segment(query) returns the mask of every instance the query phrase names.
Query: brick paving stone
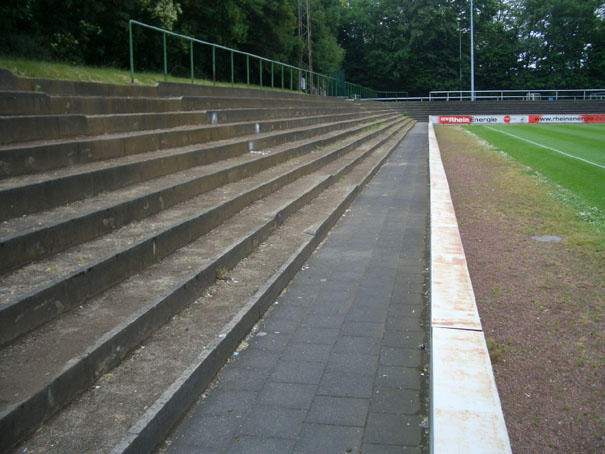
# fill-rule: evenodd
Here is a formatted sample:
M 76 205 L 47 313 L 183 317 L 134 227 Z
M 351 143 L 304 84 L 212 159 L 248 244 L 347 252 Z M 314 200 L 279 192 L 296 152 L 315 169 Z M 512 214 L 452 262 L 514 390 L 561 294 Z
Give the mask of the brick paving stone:
M 391 413 L 413 415 L 417 413 L 420 409 L 420 405 L 418 391 L 411 389 L 401 389 L 377 386 L 372 397 L 372 412 Z
M 309 409 L 317 390 L 317 385 L 312 385 L 292 383 L 284 383 L 268 382 L 258 396 L 258 401 L 260 405 L 297 409 Z
M 421 442 L 422 432 L 420 425 L 422 420 L 417 416 L 412 416 L 384 413 L 370 413 L 365 432 L 364 441 L 368 443 L 407 446 L 412 446 L 417 445 Z
M 421 371 L 415 368 L 411 368 L 391 366 L 379 366 L 375 382 L 377 387 L 389 387 L 403 389 L 410 389 L 419 390 L 421 386 Z
M 362 322 L 346 320 L 343 324 L 341 332 L 344 335 L 354 336 L 369 337 L 381 338 L 384 332 L 385 328 L 383 323 L 366 322 Z
M 415 350 L 403 348 L 382 347 L 380 355 L 380 364 L 382 365 L 393 366 L 414 367 L 421 363 L 421 351 L 418 349 Z
M 372 394 L 373 385 L 375 376 L 369 375 L 362 375 L 353 373 L 333 372 L 329 372 L 324 374 L 318 389 L 318 394 L 345 397 L 369 398 Z
M 257 399 L 258 393 L 253 391 L 236 391 L 231 389 L 227 390 L 223 389 L 217 389 L 203 400 L 203 405 L 198 405 L 199 413 L 214 416 L 236 416 L 245 417 Z
M 251 436 L 245 435 L 241 435 L 234 439 L 228 452 L 230 454 L 280 454 L 292 452 L 295 444 L 295 440 Z M 195 454 L 201 454 L 198 450 Z
M 340 331 L 334 328 L 319 328 L 299 327 L 292 337 L 292 342 L 304 342 L 321 344 L 332 345 L 335 343 Z
M 279 362 L 270 378 L 271 381 L 282 382 L 308 384 L 319 384 L 325 367 L 325 363 L 313 362 L 308 362 L 292 360 Z
M 330 454 L 339 453 L 352 454 L 359 453 L 363 433 L 363 429 L 359 427 L 346 427 L 333 425 L 313 424 L 305 424 L 299 439 L 295 447 L 295 453 L 300 454 Z
M 314 400 L 305 421 L 311 423 L 335 425 L 364 427 L 370 403 L 370 399 L 363 399 L 343 397 L 323 396 L 317 396 Z
M 302 427 L 302 424 L 306 414 L 306 410 L 274 407 L 268 407 L 257 405 L 251 412 L 239 431 L 240 434 L 279 438 L 296 439 Z
M 332 346 L 330 345 L 307 343 L 290 343 L 283 353 L 283 356 L 290 359 L 298 361 L 320 361 L 324 362 L 328 360 Z

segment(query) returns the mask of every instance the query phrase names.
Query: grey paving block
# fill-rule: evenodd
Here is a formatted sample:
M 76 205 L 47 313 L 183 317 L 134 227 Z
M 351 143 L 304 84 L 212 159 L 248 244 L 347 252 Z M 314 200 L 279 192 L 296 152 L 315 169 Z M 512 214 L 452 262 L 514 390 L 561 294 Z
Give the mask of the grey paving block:
M 378 355 L 380 348 L 380 339 L 372 337 L 350 336 L 340 336 L 334 346 L 332 351 L 335 353 L 352 353 L 374 355 Z
M 373 308 L 378 307 L 385 310 L 387 309 L 390 303 L 390 290 L 381 288 L 366 288 L 360 287 L 353 302 L 353 307 L 369 307 Z
M 239 434 L 246 435 L 251 435 L 263 437 L 272 437 L 290 439 L 295 439 L 301 430 L 306 410 L 258 406 L 249 413 L 248 417 L 242 425 Z
M 381 349 L 380 360 L 380 365 L 391 366 L 416 367 L 420 366 L 422 361 L 421 354 L 421 350 L 406 349 L 389 347 L 384 347 Z
M 267 332 L 260 329 L 253 338 L 249 342 L 248 350 L 252 350 L 257 349 L 278 352 L 280 352 L 284 350 L 288 344 L 292 336 L 292 333 L 283 333 Z
M 425 259 L 422 255 L 417 259 L 412 259 L 404 261 L 400 261 L 397 271 L 398 276 L 404 275 L 409 276 L 411 275 L 416 276 L 421 276 L 423 281 L 425 276 L 426 270 Z M 416 281 L 416 279 L 413 280 Z
M 386 329 L 391 330 L 403 330 L 407 329 L 412 330 L 424 330 L 423 321 L 420 315 L 416 316 L 406 317 L 408 316 L 402 316 L 392 312 L 389 312 L 387 320 Z
M 420 388 L 420 370 L 415 368 L 390 366 L 379 366 L 375 383 L 377 387 L 384 387 L 401 388 L 419 390 Z
M 294 361 L 305 361 L 326 362 L 329 357 L 331 346 L 323 344 L 301 343 L 290 343 L 284 351 L 282 356 L 285 360 Z
M 345 315 L 349 311 L 351 307 L 352 301 L 341 301 L 335 300 L 321 299 L 318 295 L 318 297 L 310 309 L 310 313 L 316 315 Z
M 383 413 L 369 413 L 364 439 L 366 443 L 409 446 L 417 446 L 421 443 L 422 429 L 420 426 L 422 419 L 418 416 L 412 416 Z
M 419 394 L 417 390 L 405 389 L 400 389 L 377 386 L 374 390 L 371 403 L 372 412 L 393 413 L 411 415 L 415 415 L 420 409 Z
M 370 403 L 369 399 L 350 398 L 346 397 L 316 396 L 306 417 L 305 422 L 346 426 L 356 426 L 363 427 L 365 424 Z
M 270 371 L 266 369 L 256 368 L 258 369 L 250 369 L 226 367 L 221 373 L 218 380 L 217 389 L 248 391 L 260 391 L 264 385 L 269 375 Z
M 372 322 L 379 323 L 384 323 L 387 317 L 387 309 L 379 309 L 375 307 L 371 307 L 352 307 L 346 316 L 345 320 L 350 321 Z
M 424 304 L 409 304 L 405 302 L 395 301 L 396 302 L 391 301 L 389 308 L 389 315 L 403 316 L 414 317 L 422 317 L 423 312 L 424 313 L 426 308 Z
M 291 306 L 303 307 L 310 308 L 315 300 L 316 296 L 315 294 L 309 294 L 300 295 L 287 295 L 283 298 L 283 302 Z
M 195 410 L 193 414 L 221 416 L 237 416 L 244 417 L 252 407 L 256 400 L 259 393 L 252 391 L 240 391 L 223 389 L 214 389 L 205 399 L 198 402 Z
M 425 342 L 428 335 L 425 331 L 415 330 L 385 330 L 382 341 L 382 345 L 386 347 L 409 348 L 413 349 L 418 347 Z
M 360 273 L 358 272 L 345 269 L 341 266 L 339 266 L 331 273 L 330 278 L 331 282 L 335 283 L 338 285 L 346 285 L 351 287 L 352 289 L 357 290 L 357 280 L 359 279 Z
M 374 375 L 377 369 L 378 359 L 377 355 L 366 355 L 351 353 L 331 353 L 326 370 L 329 372 L 338 372 L 353 373 L 363 375 Z
M 260 325 L 261 329 L 266 332 L 281 333 L 293 333 L 298 327 L 300 323 L 296 320 L 280 319 L 271 317 L 263 320 Z
M 343 323 L 341 331 L 342 335 L 357 336 L 369 337 L 373 337 L 382 338 L 384 331 L 384 323 L 367 322 L 363 322 L 353 321 L 348 320 Z
M 240 368 L 251 368 L 272 369 L 279 357 L 279 352 L 270 350 L 252 349 L 247 349 L 240 351 L 238 356 L 232 357 L 231 367 Z
M 270 381 L 275 382 L 297 383 L 306 384 L 319 384 L 322 375 L 325 368 L 325 363 L 299 361 L 294 360 L 290 361 L 279 361 L 270 377 Z
M 425 276 L 422 274 L 417 273 L 413 274 L 399 275 L 394 283 L 394 288 L 403 288 L 401 287 L 409 288 L 418 285 L 423 285 L 425 282 Z
M 297 321 L 305 317 L 309 310 L 308 308 L 293 305 L 289 305 L 285 303 L 280 303 L 279 305 L 275 306 L 273 311 L 271 317 L 275 319 L 280 319 Z
M 393 290 L 393 285 L 391 284 L 386 285 L 367 280 L 362 280 L 355 301 L 364 304 L 370 304 L 376 301 L 380 302 L 382 301 L 387 302 L 391 297 Z
M 424 293 L 427 289 L 423 286 L 418 286 L 418 284 L 414 284 L 419 287 L 415 289 L 408 288 L 402 289 L 393 287 L 393 294 L 391 297 L 391 305 L 398 305 L 402 304 L 409 307 L 416 308 L 424 308 L 428 306 L 429 302 L 424 300 Z
M 374 375 L 362 375 L 354 373 L 332 372 L 326 372 L 322 378 L 317 393 L 319 395 L 335 396 L 340 397 L 370 398 L 372 394 L 374 379 Z
M 304 342 L 329 345 L 334 344 L 339 333 L 339 329 L 335 328 L 317 328 L 301 327 L 296 330 L 291 339 L 294 342 Z
M 333 272 L 323 284 L 317 295 L 317 300 L 337 301 L 341 302 L 352 301 L 357 291 L 357 286 L 355 281 L 338 281 L 333 279 Z
M 282 454 L 292 452 L 295 444 L 295 440 L 260 437 L 245 435 L 241 435 L 234 439 L 228 451 L 229 454 Z
M 331 315 L 313 314 L 309 314 L 304 320 L 300 326 L 319 328 L 340 328 L 345 318 L 345 315 Z
M 359 453 L 362 439 L 362 428 L 356 427 L 348 427 L 329 425 L 321 425 L 305 423 L 300 437 L 295 446 L 295 453 L 300 454 L 310 454 Z
M 317 389 L 317 385 L 313 385 L 290 383 L 284 383 L 268 382 L 258 396 L 258 402 L 263 405 L 268 406 L 297 409 L 309 409 L 313 400 Z
M 241 424 L 242 419 L 234 416 L 217 416 L 207 415 L 200 417 L 185 419 L 179 428 L 177 434 L 172 440 L 172 442 L 166 453 L 177 454 L 184 452 L 193 452 L 192 447 L 198 449 L 198 452 L 208 452 L 214 450 L 226 450 L 229 446 L 233 437 Z
M 421 454 L 422 452 L 421 448 L 417 447 L 398 446 L 392 445 L 372 444 L 364 443 L 362 446 L 362 453 L 365 454 Z
M 387 260 L 383 260 L 383 262 L 376 264 L 372 262 L 368 263 L 368 269 L 362 278 L 359 282 L 361 288 L 375 291 L 376 294 L 383 295 L 386 291 L 390 292 L 395 281 L 394 269 L 397 263 L 392 263 Z M 388 248 L 385 247 L 385 251 L 379 255 L 384 258 L 384 254 L 388 254 Z

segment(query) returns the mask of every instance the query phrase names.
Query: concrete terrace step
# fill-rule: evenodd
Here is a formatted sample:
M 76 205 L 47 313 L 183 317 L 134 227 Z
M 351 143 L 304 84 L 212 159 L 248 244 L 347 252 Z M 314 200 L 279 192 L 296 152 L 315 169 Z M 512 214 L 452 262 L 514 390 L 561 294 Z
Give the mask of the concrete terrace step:
M 365 117 L 273 132 L 255 134 L 220 140 L 210 143 L 190 145 L 178 149 L 171 148 L 122 157 L 110 160 L 78 165 L 51 172 L 0 180 L 0 193 L 5 202 L 0 208 L 0 220 L 4 220 L 56 206 L 95 195 L 101 192 L 115 189 L 190 168 L 207 164 L 239 155 L 254 150 L 263 150 L 289 142 L 311 137 L 340 129 L 345 129 L 373 119 L 385 118 L 393 114 L 379 114 Z M 181 135 L 174 135 L 175 142 L 184 141 Z
M 89 138 L 71 138 L 60 140 L 49 140 L 0 146 L 0 178 L 5 178 L 108 159 L 142 153 L 235 138 L 242 136 L 298 128 L 331 121 L 344 120 L 382 113 L 394 113 L 390 110 L 362 111 L 325 115 L 320 112 L 313 116 L 262 120 L 219 124 L 217 112 L 213 112 L 209 114 L 211 124 L 188 124 L 166 129 L 111 133 Z
M 324 106 L 362 105 L 369 106 L 374 103 L 355 101 L 346 101 L 339 99 L 324 97 L 312 97 L 300 96 L 296 98 L 283 98 L 279 97 L 269 98 L 252 97 L 248 98 L 204 96 L 187 96 L 175 98 L 147 97 L 120 97 L 48 95 L 44 93 L 32 92 L 0 91 L 0 115 L 55 115 L 78 114 L 90 115 L 146 113 L 151 112 L 169 112 L 233 108 L 254 108 Z
M 354 133 L 362 133 L 363 129 L 359 128 L 349 132 L 272 150 L 270 155 L 255 158 L 242 157 L 212 168 L 203 176 L 195 176 L 186 182 L 187 174 L 173 175 L 153 187 L 164 187 L 154 191 L 147 185 L 105 196 L 84 206 L 71 207 L 71 217 L 66 217 L 64 211 L 39 216 L 32 223 L 46 225 L 14 236 L 3 242 L 6 260 L 23 261 L 25 257 L 42 259 L 46 254 L 50 258 L 23 267 L 2 277 L 2 305 L 0 309 L 1 345 L 69 309 L 145 266 L 158 260 L 176 247 L 215 226 L 232 213 L 291 179 L 312 171 L 321 163 L 334 158 L 337 153 L 322 157 L 308 151 L 333 143 L 339 139 L 351 143 L 359 143 L 362 139 L 349 136 Z M 257 180 L 266 178 L 266 171 L 273 175 L 293 166 L 296 161 L 299 167 L 285 174 L 281 180 L 243 190 Z M 212 199 L 212 190 L 223 198 L 232 192 L 235 185 L 241 191 L 232 199 L 223 200 L 219 208 L 202 210 Z M 103 234 L 101 238 L 62 254 L 51 255 L 70 246 L 90 240 Z M 143 219 L 160 212 L 148 221 L 116 230 L 130 222 Z M 390 121 L 373 124 L 381 128 L 394 123 Z M 167 222 L 178 227 L 166 227 Z M 118 243 L 110 238 L 122 238 Z M 290 162 L 286 161 L 297 156 L 297 160 Z M 135 237 L 127 242 L 125 236 Z M 22 284 L 27 277 L 28 287 Z M 365 132 L 366 139 L 372 135 Z M 178 217 L 185 220 L 179 224 Z M 22 225 L 14 227 L 25 230 Z
M 294 143 L 279 147 L 270 154 L 245 154 L 205 166 L 203 170 L 198 168 L 193 168 L 113 191 L 102 193 L 89 199 L 86 204 L 79 202 L 70 203 L 56 208 L 8 220 L 0 225 L 0 244 L 3 254 L 0 264 L 0 271 L 6 271 L 33 260 L 38 260 L 73 245 L 120 227 L 130 222 L 152 214 L 223 184 L 265 169 L 296 155 L 359 131 L 360 127 L 356 127 L 351 131 L 320 137 L 310 142 Z
M 0 117 L 0 149 L 4 149 L 1 145 L 13 144 L 23 147 L 19 142 L 45 141 L 128 132 L 165 129 L 206 124 L 228 123 L 274 119 L 303 117 L 313 115 L 327 115 L 353 113 L 360 113 L 359 107 L 299 107 L 244 109 L 206 110 L 181 112 L 93 115 L 28 115 Z
M 11 377 L 3 376 L 3 395 L 0 400 L 9 402 L 2 411 L 0 421 L 1 447 L 10 446 L 24 437 L 78 394 L 91 386 L 97 378 L 119 363 L 132 349 L 199 296 L 214 280 L 219 269 L 232 267 L 270 235 L 277 226 L 363 160 L 390 140 L 399 140 L 410 123 L 402 120 L 381 121 L 382 126 L 339 144 L 300 157 L 270 169 L 271 180 L 264 174 L 258 174 L 215 190 L 205 196 L 174 207 L 180 214 L 166 210 L 142 223 L 140 228 L 131 227 L 115 232 L 116 240 L 104 243 L 119 243 L 118 235 L 144 234 L 147 251 L 162 258 L 116 286 L 101 294 L 79 309 L 70 312 L 3 349 L 2 362 L 6 364 L 20 364 L 24 366 L 10 368 Z M 137 363 L 135 354 L 122 367 L 135 372 L 137 377 L 164 378 L 164 385 L 153 384 L 144 390 L 148 407 L 215 334 L 205 340 L 194 339 L 188 359 L 176 366 L 169 355 L 166 362 L 151 374 L 144 371 L 146 360 Z M 213 211 L 219 210 L 207 218 L 211 226 L 199 230 L 181 227 Z M 118 419 L 122 428 L 131 426 L 141 414 L 142 407 L 137 404 L 135 414 L 125 420 Z M 128 382 L 121 382 L 122 392 L 136 399 L 136 393 L 128 391 Z M 170 232 L 171 238 L 160 244 L 161 232 Z M 123 429 L 118 438 L 108 438 L 102 443 L 116 443 L 124 434 Z M 169 330 L 189 330 L 177 322 Z M 187 239 L 181 244 L 174 244 L 182 235 Z M 87 451 L 102 452 L 89 444 Z M 185 349 L 177 341 L 171 348 Z M 203 321 L 204 308 L 198 305 L 201 315 Z M 338 203 L 338 198 L 330 197 L 331 203 Z M 37 363 L 26 358 L 42 358 Z M 209 230 L 222 221 L 220 228 Z M 120 365 L 112 374 L 119 374 Z M 65 349 L 57 348 L 58 344 L 65 345 Z M 114 272 L 113 267 L 108 267 L 107 272 Z M 38 452 L 33 446 L 29 452 Z M 50 449 L 46 445 L 40 452 Z

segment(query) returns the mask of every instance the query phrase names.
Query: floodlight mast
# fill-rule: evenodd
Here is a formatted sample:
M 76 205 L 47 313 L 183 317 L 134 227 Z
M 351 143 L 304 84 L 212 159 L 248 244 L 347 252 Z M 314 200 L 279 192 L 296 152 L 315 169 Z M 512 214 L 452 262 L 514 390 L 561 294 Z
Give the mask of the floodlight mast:
M 470 17 L 471 39 L 471 101 L 475 101 L 474 75 L 474 26 L 473 17 L 474 15 L 473 0 L 470 0 Z
M 311 21 L 311 15 L 310 0 L 298 0 L 298 35 L 302 40 L 305 47 L 300 57 L 299 63 L 299 67 L 308 69 L 311 74 L 313 72 L 312 53 Z M 313 78 L 311 75 L 309 88 L 312 88 Z M 307 61 L 303 60 L 306 56 Z

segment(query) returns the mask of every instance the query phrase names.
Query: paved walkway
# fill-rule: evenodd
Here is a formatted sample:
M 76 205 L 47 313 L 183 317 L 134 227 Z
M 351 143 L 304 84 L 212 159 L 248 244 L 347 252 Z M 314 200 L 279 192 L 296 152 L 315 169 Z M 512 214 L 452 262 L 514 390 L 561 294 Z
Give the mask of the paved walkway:
M 423 123 L 416 125 L 390 159 L 360 195 L 323 244 L 265 317 L 249 345 L 220 374 L 217 384 L 180 425 L 172 436 L 167 453 L 350 453 L 426 453 L 427 437 L 423 426 L 426 422 L 428 381 L 422 370 L 428 365 L 428 355 L 421 347 L 428 339 L 428 310 L 424 297 L 427 260 L 427 233 L 429 204 L 427 126 Z

